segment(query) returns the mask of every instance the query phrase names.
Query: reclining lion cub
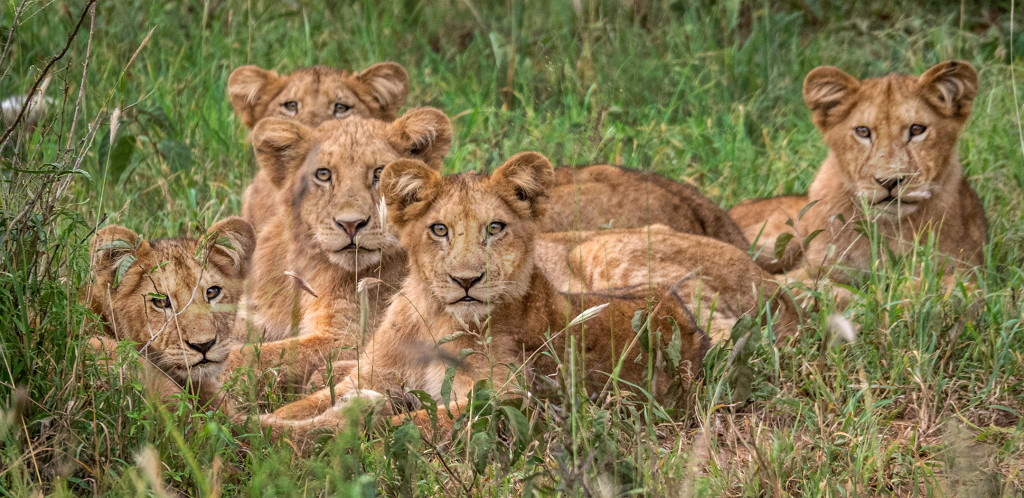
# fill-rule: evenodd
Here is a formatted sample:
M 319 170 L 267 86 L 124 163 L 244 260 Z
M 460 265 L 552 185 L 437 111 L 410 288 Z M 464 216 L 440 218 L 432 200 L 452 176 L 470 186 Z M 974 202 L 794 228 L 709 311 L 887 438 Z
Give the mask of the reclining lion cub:
M 857 225 L 862 220 L 869 221 L 896 254 L 909 252 L 918 237 L 935 231 L 939 251 L 959 266 L 981 265 L 988 229 L 982 204 L 964 176 L 956 148 L 957 139 L 970 114 L 977 87 L 977 74 L 969 63 L 949 60 L 929 69 L 919 77 L 895 74 L 860 81 L 836 68 L 825 66 L 814 69 L 805 78 L 803 96 L 830 150 L 807 195 L 757 200 L 738 205 L 730 212 L 751 239 L 761 232 L 759 244 L 764 252 L 772 255 L 775 241 L 783 232 L 795 235 L 776 270 L 785 271 L 804 266 L 794 277 L 802 280 L 840 263 L 851 270 L 868 271 L 873 263 L 870 244 Z M 829 276 L 841 282 L 850 281 L 847 272 L 831 272 Z M 821 230 L 805 248 L 800 247 L 802 240 Z M 811 202 L 816 202 L 798 220 L 798 212 Z M 795 221 L 792 228 L 785 223 L 788 218 Z
M 447 366 L 466 348 L 482 352 L 465 357 L 453 380 L 449 411 L 457 412 L 476 380 L 490 377 L 500 389 L 524 372 L 556 382 L 564 374 L 550 355 L 565 356 L 571 338 L 585 362 L 583 375 L 589 392 L 598 393 L 610 387 L 609 375 L 619 368 L 619 388 L 629 390 L 631 385 L 644 387 L 662 402 L 672 379 L 683 379 L 684 385 L 698 373 L 709 338 L 696 326 L 681 299 L 671 290 L 647 295 L 643 291 L 617 296 L 561 295 L 534 262 L 534 244 L 538 226 L 547 206 L 546 190 L 552 185 L 554 173 L 546 157 L 530 152 L 515 155 L 489 177 L 470 173 L 442 178 L 434 168 L 416 160 L 401 160 L 386 166 L 380 185 L 388 206 L 390 223 L 396 227 L 410 260 L 410 272 L 400 294 L 389 306 L 381 326 L 366 347 L 356 369 L 335 386 L 288 405 L 262 418 L 263 425 L 293 431 L 292 436 L 302 444 L 309 429 L 339 427 L 344 421 L 337 410 L 330 409 L 332 395 L 341 396 L 341 404 L 354 395 L 373 395 L 365 390 L 393 394 L 420 388 L 440 401 Z M 651 330 L 660 331 L 661 347 L 668 347 L 674 322 L 679 326 L 679 363 L 655 362 L 652 378 L 647 378 L 648 356 L 638 342 L 630 323 L 636 310 L 651 310 Z M 609 306 L 581 325 L 567 323 L 586 308 L 610 302 Z M 419 423 L 427 422 L 422 411 L 414 416 Z
M 221 388 L 237 369 L 243 366 L 275 369 L 277 379 L 288 384 L 302 382 L 317 369 L 324 366 L 333 346 L 302 338 L 261 344 L 258 348 L 245 346 L 238 340 L 236 317 L 245 279 L 250 275 L 250 263 L 256 238 L 249 223 L 239 217 L 231 217 L 215 223 L 200 239 L 181 238 L 146 240 L 125 226 L 112 225 L 99 230 L 91 242 L 90 258 L 94 281 L 86 295 L 89 307 L 101 318 L 103 334 L 91 337 L 87 344 L 109 368 L 113 365 L 118 341 L 129 340 L 138 344 L 143 361 L 142 372 L 147 389 L 166 399 L 186 387 L 204 403 L 221 400 Z
M 113 353 L 118 340 L 130 340 L 139 344 L 148 376 L 162 379 L 157 388 L 162 396 L 173 394 L 187 383 L 202 398 L 209 399 L 219 386 L 216 381 L 234 345 L 232 330 L 256 238 L 249 224 L 240 218 L 232 217 L 214 224 L 200 240 L 180 238 L 147 241 L 125 226 L 112 225 L 99 230 L 91 241 L 90 256 L 94 281 L 87 294 L 88 306 L 102 319 L 105 336 L 93 336 L 89 342 L 91 347 L 108 355 Z
M 797 306 L 776 280 L 750 259 L 746 252 L 724 242 L 706 237 L 678 232 L 661 224 L 638 228 L 544 234 L 537 241 L 537 263 L 560 292 L 614 291 L 633 286 L 673 286 L 693 313 L 698 324 L 705 328 L 713 345 L 728 337 L 737 321 L 744 315 L 758 316 L 761 307 L 766 304 L 774 316 L 774 330 L 778 336 L 794 335 L 800 321 Z
M 627 228 L 661 224 L 681 233 L 698 235 L 716 239 L 746 251 L 750 244 L 728 213 L 693 187 L 666 178 L 658 174 L 606 165 L 593 165 L 580 168 L 562 167 L 555 170 L 556 180 L 549 193 L 551 210 L 540 226 L 543 232 L 563 232 L 573 230 L 595 230 L 603 228 Z
M 275 341 L 296 335 L 321 337 L 325 341 L 351 347 L 361 344 L 363 333 L 372 333 L 391 294 L 406 276 L 406 257 L 394 235 L 381 220 L 379 181 L 384 165 L 403 157 L 421 158 L 437 170 L 453 139 L 451 125 L 445 114 L 433 108 L 414 109 L 392 123 L 355 117 L 324 122 L 314 130 L 294 120 L 268 118 L 260 122 L 253 131 L 252 140 L 261 172 L 276 191 L 274 202 L 280 207 L 259 236 L 254 256 L 249 301 L 254 327 L 266 341 Z M 369 293 L 369 316 L 362 317 L 356 284 L 367 276 L 384 282 Z
M 284 76 L 253 65 L 242 66 L 233 71 L 228 80 L 228 95 L 237 115 L 246 127 L 251 129 L 264 117 L 292 118 L 307 126 L 315 127 L 327 120 L 347 118 L 353 116 L 391 121 L 395 119 L 408 94 L 409 78 L 403 67 L 395 63 L 383 62 L 371 66 L 358 73 L 318 66 L 300 69 Z M 258 173 L 244 194 L 243 216 L 251 222 L 258 233 L 270 218 L 276 208 L 273 199 L 274 188 L 262 173 Z

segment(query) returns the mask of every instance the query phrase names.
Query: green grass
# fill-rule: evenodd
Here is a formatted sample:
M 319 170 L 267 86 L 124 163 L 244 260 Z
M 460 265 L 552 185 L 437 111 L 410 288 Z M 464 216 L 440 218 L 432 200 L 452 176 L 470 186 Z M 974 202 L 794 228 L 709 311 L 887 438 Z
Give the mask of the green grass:
M 1024 36 L 1010 33 L 1010 3 L 766 1 L 650 1 L 645 16 L 614 0 L 584 1 L 579 15 L 570 2 L 358 1 L 327 5 L 312 1 L 100 2 L 92 27 L 88 17 L 66 56 L 55 64 L 49 95 L 60 100 L 33 135 L 22 135 L 1 153 L 0 335 L 0 495 L 152 492 L 155 481 L 190 495 L 237 494 L 506 494 L 522 493 L 692 495 L 1019 495 L 1024 493 L 1024 366 L 1024 271 L 1024 168 L 1018 115 Z M 93 329 L 77 299 L 88 278 L 87 241 L 97 223 L 122 223 L 149 237 L 200 233 L 215 220 L 240 211 L 241 194 L 255 169 L 244 131 L 225 96 L 226 77 L 238 65 L 252 63 L 285 71 L 310 63 L 357 69 L 385 59 L 405 65 L 413 84 L 407 106 L 438 106 L 451 116 L 457 135 L 444 171 L 489 170 L 516 152 L 535 149 L 561 164 L 616 162 L 693 183 L 727 208 L 743 199 L 803 191 L 826 152 L 799 97 L 804 74 L 819 64 L 834 64 L 857 76 L 920 71 L 950 57 L 969 60 L 980 70 L 980 91 L 959 147 L 967 173 L 987 208 L 990 231 L 987 266 L 979 276 L 980 294 L 943 291 L 926 259 L 896 261 L 868 278 L 847 314 L 861 327 L 857 342 L 834 344 L 826 326 L 828 302 L 800 337 L 775 345 L 769 336 L 749 345 L 730 365 L 728 346 L 710 354 L 691 406 L 668 422 L 638 400 L 591 403 L 570 390 L 560 407 L 489 405 L 481 392 L 482 421 L 459 433 L 453 442 L 436 446 L 406 428 L 365 434 L 354 417 L 351 430 L 325 440 L 310 458 L 186 402 L 167 408 L 146 401 L 137 381 L 92 367 L 78 351 Z M 66 42 L 86 2 L 29 3 L 14 30 L 9 54 L 0 66 L 0 97 L 24 92 Z M 0 34 L 5 40 L 20 3 L 10 0 L 1 8 Z M 84 69 L 85 83 L 77 126 L 70 128 Z M 111 112 L 122 109 L 111 141 Z

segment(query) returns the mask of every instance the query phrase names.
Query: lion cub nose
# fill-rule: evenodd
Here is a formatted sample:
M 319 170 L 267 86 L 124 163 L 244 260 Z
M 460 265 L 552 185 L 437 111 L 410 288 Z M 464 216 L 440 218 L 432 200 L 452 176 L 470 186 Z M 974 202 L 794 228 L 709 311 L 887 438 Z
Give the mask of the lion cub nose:
M 472 287 L 479 282 L 485 277 L 483 273 L 479 275 L 471 277 L 457 277 L 450 275 L 449 276 L 452 281 L 467 291 Z
M 887 190 L 891 190 L 894 188 L 899 186 L 906 181 L 906 176 L 896 176 L 898 177 L 883 178 L 885 179 L 874 178 L 875 182 Z
M 187 345 L 191 348 L 199 352 L 204 354 L 208 352 L 215 344 L 217 340 L 215 337 L 213 340 L 207 342 L 201 343 L 194 343 L 186 341 Z
M 368 217 L 364 219 L 350 220 L 344 220 L 334 219 L 337 226 L 345 231 L 350 237 L 354 237 L 358 231 L 367 226 L 370 218 Z

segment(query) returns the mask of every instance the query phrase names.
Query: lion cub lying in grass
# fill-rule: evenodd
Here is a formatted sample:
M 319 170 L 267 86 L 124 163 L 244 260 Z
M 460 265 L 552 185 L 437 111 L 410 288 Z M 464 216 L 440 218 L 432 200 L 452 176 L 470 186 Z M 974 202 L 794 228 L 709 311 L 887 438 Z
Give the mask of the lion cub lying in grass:
M 777 239 L 794 236 L 774 270 L 791 272 L 793 279 L 804 280 L 823 274 L 843 283 L 850 281 L 851 272 L 871 271 L 876 259 L 887 257 L 884 251 L 874 256 L 866 231 L 877 230 L 880 238 L 895 254 L 907 254 L 919 240 L 934 232 L 938 251 L 957 267 L 971 267 L 983 264 L 983 246 L 987 239 L 987 226 L 983 206 L 964 176 L 956 148 L 958 137 L 970 114 L 977 89 L 977 73 L 969 63 L 949 60 L 929 69 L 919 77 L 895 74 L 860 81 L 836 68 L 822 65 L 806 75 L 803 92 L 804 100 L 812 112 L 815 125 L 822 131 L 829 153 L 806 195 L 749 201 L 738 205 L 730 212 L 750 239 L 758 238 L 762 253 L 773 254 Z
M 744 315 L 758 316 L 761 307 L 766 303 L 774 316 L 774 328 L 777 336 L 794 335 L 800 321 L 797 306 L 776 280 L 750 259 L 746 252 L 724 242 L 706 237 L 678 232 L 661 224 L 638 228 L 545 234 L 536 241 L 536 261 L 559 292 L 613 292 L 645 286 L 675 286 L 675 292 L 684 299 L 698 324 L 706 329 L 713 345 L 728 337 L 737 321 Z
M 125 226 L 112 225 L 99 230 L 91 242 L 90 257 L 94 282 L 86 295 L 89 307 L 101 318 L 104 335 L 92 336 L 87 344 L 108 367 L 112 367 L 118 341 L 127 340 L 137 343 L 143 360 L 143 376 L 147 389 L 165 399 L 180 392 L 185 386 L 204 403 L 222 401 L 222 387 L 241 366 L 253 366 L 259 371 L 274 367 L 276 379 L 288 385 L 304 382 L 315 371 L 323 367 L 337 345 L 314 337 L 262 343 L 258 346 L 246 346 L 239 340 L 244 324 L 236 318 L 245 280 L 250 274 L 250 262 L 256 240 L 249 223 L 237 216 L 216 222 L 200 239 L 180 238 L 146 240 Z
M 403 67 L 396 63 L 382 62 L 356 73 L 319 66 L 299 69 L 285 76 L 253 65 L 242 66 L 234 70 L 228 80 L 227 93 L 238 117 L 247 128 L 252 129 L 262 118 L 273 117 L 293 119 L 307 126 L 314 127 L 328 120 L 343 119 L 354 116 L 390 121 L 395 120 L 409 93 L 409 78 Z M 243 214 L 259 233 L 278 208 L 274 200 L 275 188 L 261 170 L 246 190 L 243 203 Z
M 251 226 L 241 218 L 231 217 L 214 224 L 199 240 L 183 238 L 145 240 L 125 226 L 112 225 L 99 230 L 91 241 L 90 253 L 94 282 L 87 294 L 89 307 L 102 319 L 105 336 L 93 336 L 89 342 L 92 347 L 106 355 L 113 355 L 117 340 L 129 340 L 139 344 L 148 376 L 160 379 L 157 388 L 163 397 L 173 394 L 186 384 L 204 400 L 209 400 L 220 386 L 216 379 L 222 371 L 234 346 L 232 331 L 255 240 Z
M 489 177 L 471 173 L 442 178 L 436 169 L 416 160 L 399 160 L 386 167 L 381 177 L 381 190 L 388 206 L 388 216 L 409 256 L 409 276 L 387 310 L 382 324 L 347 377 L 331 389 L 325 389 L 262 418 L 263 425 L 289 431 L 302 444 L 309 429 L 339 427 L 344 419 L 332 406 L 332 395 L 348 401 L 352 395 L 395 394 L 419 388 L 439 401 L 447 367 L 461 365 L 453 379 L 449 411 L 457 413 L 477 380 L 489 377 L 503 390 L 518 376 L 530 377 L 534 385 L 561 381 L 566 373 L 554 357 L 564 358 L 573 343 L 588 391 L 596 393 L 608 390 L 614 374 L 620 389 L 641 386 L 661 402 L 673 380 L 686 385 L 698 372 L 710 343 L 675 290 L 662 288 L 648 295 L 645 288 L 618 295 L 562 295 L 535 264 L 534 247 L 539 222 L 543 219 L 554 174 L 548 159 L 534 152 L 515 155 Z M 658 354 L 674 339 L 677 364 L 666 359 L 651 366 L 649 352 L 640 347 L 631 323 L 636 311 L 648 311 L 651 337 L 659 337 Z M 605 303 L 611 303 L 584 323 L 569 323 L 584 310 Z M 423 413 L 416 414 L 416 421 L 427 422 Z M 479 351 L 462 358 L 460 351 Z

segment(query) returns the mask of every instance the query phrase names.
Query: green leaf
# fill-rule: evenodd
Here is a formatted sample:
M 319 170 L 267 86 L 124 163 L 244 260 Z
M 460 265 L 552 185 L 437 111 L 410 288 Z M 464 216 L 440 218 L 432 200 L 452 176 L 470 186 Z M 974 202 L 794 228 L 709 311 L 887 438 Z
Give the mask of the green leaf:
M 490 461 L 490 452 L 493 446 L 493 440 L 487 432 L 477 432 L 472 437 L 470 444 L 469 452 L 471 461 L 477 473 L 483 473 Z
M 156 299 L 165 299 L 168 297 L 165 295 L 160 293 L 154 292 L 149 292 L 145 295 L 148 297 Z
M 785 232 L 778 235 L 775 242 L 774 249 L 774 256 L 776 260 L 781 260 L 785 252 L 787 246 L 794 236 L 793 233 Z
M 441 398 L 443 406 L 449 406 L 451 398 L 451 393 L 453 381 L 458 366 L 454 364 L 449 364 L 446 368 L 444 377 L 440 391 Z
M 451 334 L 446 335 L 439 340 L 437 344 L 439 346 L 455 340 L 467 334 L 467 331 L 458 331 Z
M 526 416 L 519 410 L 512 406 L 503 405 L 499 407 L 499 411 L 503 416 L 512 430 L 515 440 L 516 446 L 520 451 L 524 450 L 529 440 L 529 422 Z
M 802 219 L 805 214 L 815 205 L 821 200 L 819 198 L 818 200 L 814 200 L 805 205 L 799 212 L 797 218 L 798 220 Z
M 672 335 L 668 344 L 663 350 L 665 355 L 669 360 L 674 369 L 678 369 L 681 362 L 681 351 L 682 345 L 681 332 L 680 328 L 674 319 L 669 318 L 672 328 Z
M 644 310 L 637 310 L 634 314 L 631 323 L 632 330 L 637 333 L 639 333 L 645 322 L 645 316 L 646 314 Z
M 97 251 L 104 251 L 117 249 L 118 250 L 130 250 L 135 249 L 133 245 L 126 241 L 121 239 L 115 239 L 100 247 Z
M 123 257 L 119 262 L 115 272 L 115 276 L 113 286 L 116 288 L 119 284 L 121 280 L 128 270 L 132 264 L 136 261 L 136 256 L 129 254 Z
M 420 402 L 422 409 L 427 412 L 432 424 L 432 428 L 436 430 L 438 422 L 437 413 L 437 403 L 429 394 L 421 390 L 414 390 L 409 392 L 416 396 Z
M 804 240 L 803 245 L 806 247 L 812 241 L 821 233 L 823 232 L 823 229 L 817 229 L 807 236 Z

